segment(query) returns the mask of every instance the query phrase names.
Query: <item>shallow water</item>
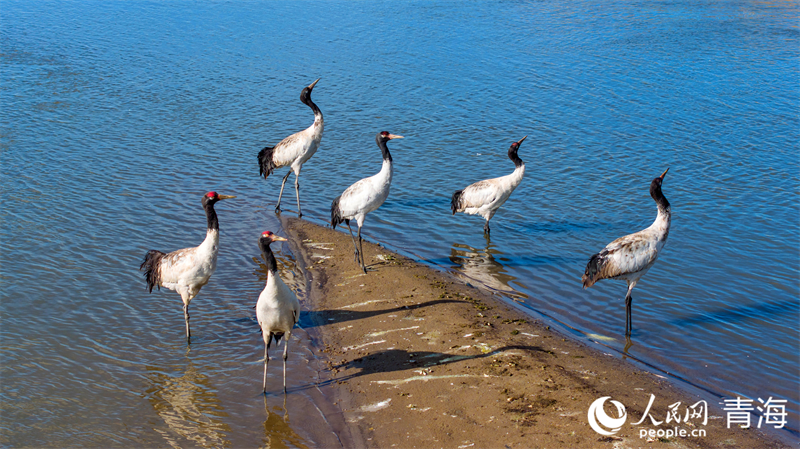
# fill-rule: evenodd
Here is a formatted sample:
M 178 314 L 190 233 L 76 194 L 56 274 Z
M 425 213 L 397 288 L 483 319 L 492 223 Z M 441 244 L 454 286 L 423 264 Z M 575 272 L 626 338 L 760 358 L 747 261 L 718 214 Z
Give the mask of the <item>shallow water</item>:
M 162 446 L 332 446 L 336 426 L 315 409 L 328 403 L 312 383 L 319 370 L 306 331 L 294 338 L 286 410 L 280 394 L 280 369 L 275 367 L 266 407 L 260 392 L 262 344 L 252 308 L 264 283 L 256 242 L 259 232 L 280 227 L 272 211 L 283 169 L 267 181 L 258 178 L 257 150 L 311 124 L 312 112 L 298 101 L 301 87 L 322 76 L 313 96 L 326 118 L 322 148 L 301 173 L 303 210 L 312 221 L 325 222 L 330 201 L 353 181 L 378 171 L 381 159 L 373 135 L 384 129 L 407 138 L 389 143 L 397 167 L 389 200 L 366 220 L 365 236 L 506 292 L 526 306 L 582 333 L 601 335 L 610 347 L 623 350 L 625 283 L 605 281 L 584 292 L 579 280 L 589 256 L 617 237 L 649 226 L 657 213 L 648 193 L 649 181 L 669 167 L 663 190 L 673 206 L 673 226 L 663 255 L 634 291 L 631 355 L 720 395 L 787 398 L 791 428 L 798 429 L 799 209 L 798 205 L 798 5 L 794 2 L 504 2 L 500 3 L 282 2 L 4 2 L 0 19 L 2 187 L 7 196 L 2 209 L 2 442 L 7 445 Z M 187 351 L 178 294 L 166 290 L 147 295 L 137 267 L 147 249 L 172 250 L 200 243 L 205 224 L 199 197 L 209 189 L 240 197 L 218 205 L 222 234 L 218 271 L 192 304 L 193 343 Z M 519 156 L 528 164 L 524 181 L 492 221 L 492 241 L 483 239 L 481 218 L 449 214 L 449 195 L 473 181 L 511 173 L 507 147 L 526 134 Z M 283 209 L 294 209 L 294 192 L 288 188 Z M 293 259 L 284 247 L 279 260 L 291 268 Z

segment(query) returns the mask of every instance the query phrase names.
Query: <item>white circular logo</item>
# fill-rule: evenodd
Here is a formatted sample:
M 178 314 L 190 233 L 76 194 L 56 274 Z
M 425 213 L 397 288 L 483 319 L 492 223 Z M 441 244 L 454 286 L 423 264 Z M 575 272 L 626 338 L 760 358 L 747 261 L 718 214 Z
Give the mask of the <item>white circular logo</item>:
M 588 421 L 593 430 L 602 435 L 609 436 L 614 434 L 619 431 L 621 427 L 626 421 L 627 415 L 624 404 L 614 400 L 609 401 L 616 407 L 619 418 L 613 418 L 607 415 L 603 408 L 603 404 L 611 397 L 607 396 L 595 400 L 590 406 L 588 412 Z M 610 429 L 606 431 L 603 427 Z

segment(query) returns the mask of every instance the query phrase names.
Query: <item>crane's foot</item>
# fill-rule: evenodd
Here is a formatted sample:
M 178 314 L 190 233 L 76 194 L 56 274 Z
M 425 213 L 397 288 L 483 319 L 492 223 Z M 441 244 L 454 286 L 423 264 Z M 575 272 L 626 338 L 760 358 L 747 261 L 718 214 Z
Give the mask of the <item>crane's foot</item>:
M 281 210 L 280 205 L 277 205 L 275 209 L 275 213 L 279 215 L 281 212 Z

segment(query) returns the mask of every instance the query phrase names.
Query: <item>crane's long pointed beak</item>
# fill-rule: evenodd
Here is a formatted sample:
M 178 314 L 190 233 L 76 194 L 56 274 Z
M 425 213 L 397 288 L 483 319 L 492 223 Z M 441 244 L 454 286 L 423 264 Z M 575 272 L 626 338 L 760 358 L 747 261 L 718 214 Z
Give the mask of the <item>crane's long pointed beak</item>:
M 236 196 L 228 195 L 218 195 L 218 197 L 220 200 L 236 198 Z
M 516 143 L 520 144 L 528 137 L 527 135 L 525 136 Z
M 287 239 L 276 235 L 273 235 L 272 239 L 273 243 L 275 241 L 288 241 Z
M 663 180 L 669 169 L 668 167 L 662 174 L 659 178 L 663 181 Z
M 390 140 L 393 139 L 404 138 L 404 137 L 399 135 L 389 134 L 389 136 L 388 136 Z
M 309 90 L 313 90 L 314 86 L 319 82 L 321 78 L 319 78 L 316 80 L 311 84 L 308 87 Z

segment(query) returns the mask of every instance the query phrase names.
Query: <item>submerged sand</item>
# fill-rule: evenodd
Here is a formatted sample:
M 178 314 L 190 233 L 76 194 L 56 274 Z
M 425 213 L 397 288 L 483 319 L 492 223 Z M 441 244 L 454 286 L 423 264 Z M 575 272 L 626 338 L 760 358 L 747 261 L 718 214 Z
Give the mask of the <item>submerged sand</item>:
M 628 362 L 563 336 L 506 304 L 500 298 L 374 244 L 363 243 L 370 272 L 365 275 L 355 261 L 350 235 L 290 217 L 284 224 L 299 266 L 308 281 L 308 302 L 303 307 L 312 310 L 325 349 L 320 355 L 329 368 L 322 382 L 338 386 L 336 402 L 341 408 L 355 447 L 396 448 L 556 448 L 721 447 L 768 448 L 788 446 L 754 429 L 727 428 L 724 413 L 717 404 L 709 403 L 708 422 L 697 419 L 676 426 L 688 430 L 705 429 L 706 437 L 640 438 L 640 427 L 631 424 L 641 419 L 652 393 L 656 399 L 651 410 L 653 417 L 663 422 L 669 405 L 679 402 L 681 411 L 705 398 L 677 389 L 664 377 L 643 371 Z M 588 424 L 587 413 L 591 403 L 607 395 L 625 405 L 629 420 L 612 436 L 599 435 Z M 673 430 L 675 422 L 647 428 Z M 616 416 L 611 404 L 606 405 L 607 414 Z

